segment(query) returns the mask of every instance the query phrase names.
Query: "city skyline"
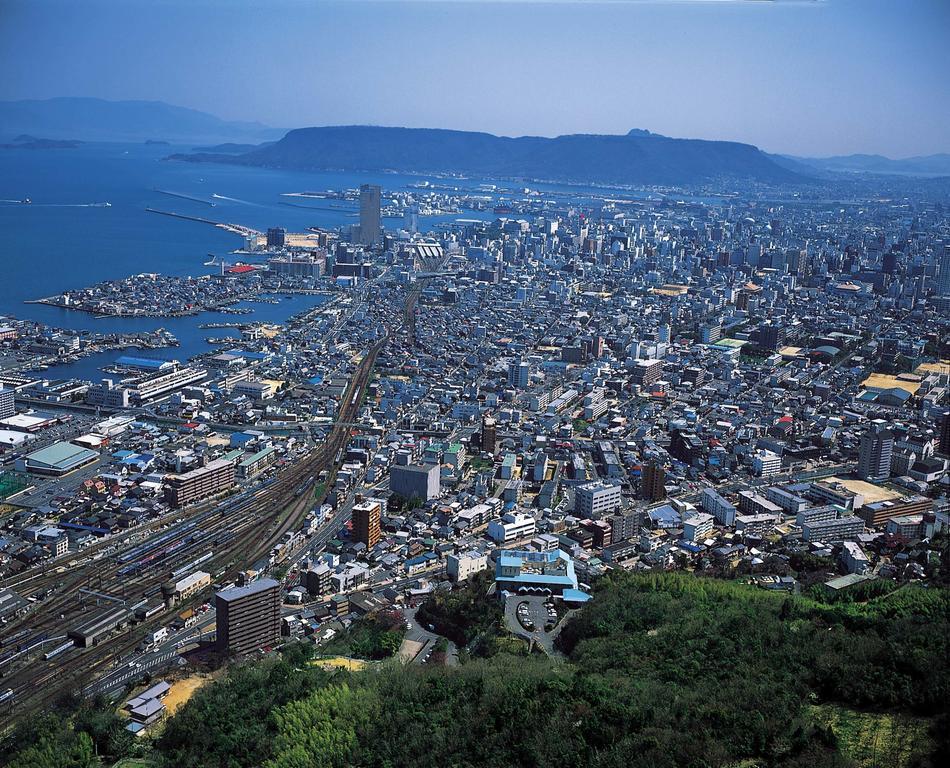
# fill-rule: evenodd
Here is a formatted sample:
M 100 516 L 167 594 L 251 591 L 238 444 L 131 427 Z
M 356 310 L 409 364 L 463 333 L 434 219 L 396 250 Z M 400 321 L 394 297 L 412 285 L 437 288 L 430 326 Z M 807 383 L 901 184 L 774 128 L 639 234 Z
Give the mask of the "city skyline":
M 317 125 L 361 124 L 447 128 L 505 135 L 618 134 L 637 127 L 668 136 L 746 142 L 770 152 L 810 157 L 866 152 L 896 158 L 950 152 L 950 94 L 943 84 L 950 73 L 943 47 L 950 24 L 950 8 L 938 2 L 892 3 L 845 0 L 766 2 L 759 0 L 547 0 L 372 0 L 268 3 L 87 3 L 81 8 L 46 0 L 36 3 L 8 2 L 0 19 L 0 61 L 7 75 L 0 87 L 0 100 L 73 96 L 164 101 L 236 120 L 256 120 L 283 129 Z M 64 23 L 54 26 L 40 22 L 52 12 Z

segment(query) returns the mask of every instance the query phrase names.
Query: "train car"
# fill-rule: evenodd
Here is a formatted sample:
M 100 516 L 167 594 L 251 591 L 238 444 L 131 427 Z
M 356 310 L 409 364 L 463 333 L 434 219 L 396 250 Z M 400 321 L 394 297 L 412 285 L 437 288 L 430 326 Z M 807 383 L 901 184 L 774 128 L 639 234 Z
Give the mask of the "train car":
M 29 629 L 24 629 L 14 634 L 7 638 L 0 640 L 0 648 L 15 644 L 20 640 L 29 635 L 30 631 Z
M 49 635 L 48 633 L 41 633 L 23 642 L 19 647 L 20 652 L 24 653 L 28 652 L 41 645 L 48 639 Z
M 14 692 L 12 688 L 8 688 L 0 694 L 0 704 L 6 703 L 12 700 L 14 696 Z
M 74 641 L 70 640 L 44 654 L 44 659 L 48 660 L 52 659 L 70 649 L 75 647 Z

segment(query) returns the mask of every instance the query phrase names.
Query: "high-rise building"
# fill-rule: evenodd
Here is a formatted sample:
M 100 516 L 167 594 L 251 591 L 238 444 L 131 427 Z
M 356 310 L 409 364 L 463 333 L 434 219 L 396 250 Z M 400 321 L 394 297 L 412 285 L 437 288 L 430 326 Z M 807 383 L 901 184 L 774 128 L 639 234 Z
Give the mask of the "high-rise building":
M 870 429 L 862 435 L 859 448 L 859 457 L 857 473 L 860 478 L 867 481 L 875 481 L 887 479 L 890 475 L 891 458 L 894 441 L 893 435 L 886 427 L 884 422 L 879 421 L 874 423 Z
M 633 367 L 631 378 L 633 384 L 644 388 L 648 387 L 658 381 L 662 375 L 663 369 L 663 364 L 661 360 L 636 360 Z
M 15 409 L 14 390 L 0 386 L 0 418 L 9 418 L 15 414 Z
M 243 656 L 265 647 L 272 647 L 280 643 L 280 612 L 281 600 L 279 583 L 271 579 L 262 579 L 243 586 L 221 591 L 215 594 L 216 621 L 217 631 L 216 647 L 219 652 Z
M 643 466 L 641 477 L 641 498 L 651 501 L 658 501 L 664 499 L 666 495 L 665 488 L 665 470 L 663 466 L 655 462 L 649 462 Z
M 359 243 L 368 247 L 376 247 L 381 241 L 381 187 L 377 185 L 365 184 L 360 186 L 360 210 Z
M 609 517 L 607 521 L 611 526 L 611 542 L 616 543 L 628 540 L 639 534 L 640 526 L 640 513 L 637 511 L 628 511 L 621 513 L 619 512 Z
M 480 442 L 482 451 L 494 454 L 497 443 L 497 433 L 496 422 L 494 417 L 486 415 L 482 420 Z
M 892 275 L 897 272 L 898 258 L 897 252 L 892 250 L 883 254 L 882 261 L 882 272 Z
M 168 475 L 165 479 L 164 498 L 173 508 L 178 508 L 228 489 L 235 484 L 235 463 L 223 458 L 213 460 L 204 465 L 183 474 Z
M 352 521 L 353 539 L 358 542 L 363 542 L 370 550 L 377 544 L 381 536 L 380 526 L 381 504 L 377 501 L 368 500 L 354 505 L 352 511 Z
M 529 383 L 530 367 L 528 363 L 524 361 L 518 361 L 508 365 L 508 382 L 510 386 L 521 389 L 527 388 Z
M 938 296 L 943 296 L 950 297 L 950 244 L 945 245 L 939 261 L 939 271 L 936 292 Z
M 620 485 L 601 481 L 596 481 L 580 485 L 575 488 L 575 503 L 574 508 L 575 514 L 584 517 L 600 517 L 606 514 L 611 513 L 620 508 L 622 501 Z
M 940 422 L 939 445 L 939 452 L 945 455 L 950 455 L 950 410 L 943 413 Z
M 266 244 L 268 249 L 282 249 L 285 247 L 286 237 L 286 229 L 279 227 L 268 228 L 266 235 Z
M 417 498 L 425 502 L 437 498 L 441 493 L 440 472 L 441 468 L 439 464 L 426 464 L 422 465 L 412 464 L 403 466 L 398 464 L 391 467 L 390 474 L 390 488 L 393 493 L 407 500 Z
M 718 322 L 711 322 L 713 323 L 704 324 L 701 328 L 700 339 L 701 343 L 708 344 L 713 344 L 719 341 L 722 335 L 722 325 Z
M 759 477 L 770 477 L 781 472 L 782 460 L 780 455 L 774 452 L 764 449 L 758 449 L 753 456 L 753 473 Z

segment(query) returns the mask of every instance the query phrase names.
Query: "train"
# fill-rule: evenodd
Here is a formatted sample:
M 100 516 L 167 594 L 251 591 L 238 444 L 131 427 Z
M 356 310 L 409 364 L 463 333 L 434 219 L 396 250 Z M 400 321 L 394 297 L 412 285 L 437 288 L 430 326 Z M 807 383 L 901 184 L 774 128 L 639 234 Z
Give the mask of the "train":
M 19 651 L 22 653 L 28 652 L 41 645 L 49 638 L 49 634 L 45 632 L 36 635 L 32 638 L 26 641 L 19 646 Z
M 71 648 L 76 647 L 74 641 L 69 640 L 44 654 L 44 660 L 49 660 L 63 653 Z
M 24 629 L 14 634 L 7 638 L 0 640 L 0 649 L 18 643 L 23 638 L 29 635 L 30 631 L 29 629 Z
M 195 568 L 213 557 L 213 551 L 209 551 L 199 557 L 172 571 L 170 576 L 171 580 L 176 580 L 192 572 Z

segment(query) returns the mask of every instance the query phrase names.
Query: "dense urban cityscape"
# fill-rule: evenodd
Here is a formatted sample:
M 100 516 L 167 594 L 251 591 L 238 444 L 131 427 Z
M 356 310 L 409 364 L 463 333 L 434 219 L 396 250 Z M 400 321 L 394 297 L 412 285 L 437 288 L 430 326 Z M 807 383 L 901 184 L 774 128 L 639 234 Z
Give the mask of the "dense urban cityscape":
M 93 280 L 29 283 L 26 300 L 0 309 L 0 762 L 18 766 L 544 765 L 745 766 L 933 766 L 946 756 L 950 556 L 950 185 L 947 174 L 831 170 L 756 151 L 755 162 L 716 157 L 648 131 L 542 140 L 597 167 L 585 178 L 552 159 L 549 174 L 490 172 L 477 152 L 446 172 L 440 152 L 483 135 L 402 130 L 381 142 L 343 127 L 339 146 L 365 159 L 335 186 L 323 174 L 340 172 L 324 129 L 293 130 L 277 142 L 205 145 L 151 138 L 90 149 L 55 132 L 10 139 L 8 154 L 138 152 L 163 173 L 130 204 L 103 202 L 81 204 L 96 216 L 129 215 L 171 234 L 191 266 L 95 272 Z M 562 140 L 623 140 L 646 149 L 661 181 L 614 181 L 595 144 L 563 149 Z M 288 173 L 252 200 L 224 185 L 234 175 Z M 15 226 L 44 207 L 43 199 L 21 196 L 1 202 Z M 0 108 L 0 135 L 19 120 Z

